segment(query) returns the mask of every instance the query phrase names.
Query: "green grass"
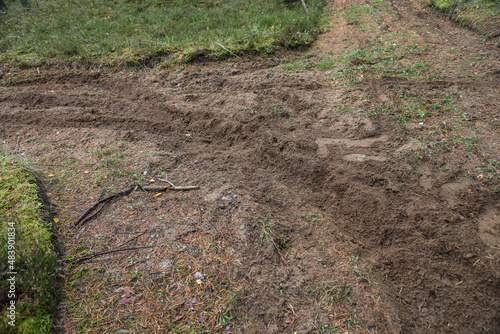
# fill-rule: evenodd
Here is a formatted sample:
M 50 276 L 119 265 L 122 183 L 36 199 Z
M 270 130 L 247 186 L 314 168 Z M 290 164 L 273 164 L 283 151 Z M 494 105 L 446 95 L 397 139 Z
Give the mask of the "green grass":
M 476 28 L 487 36 L 491 37 L 495 37 L 499 35 L 498 29 L 500 25 L 499 24 L 500 6 L 497 0 L 428 0 L 427 4 L 451 16 L 454 20 L 471 27 Z
M 272 53 L 276 44 L 289 48 L 311 44 L 319 32 L 324 4 L 324 0 L 308 0 L 309 14 L 306 14 L 300 2 L 286 3 L 282 0 L 173 0 L 169 1 L 153 0 L 95 0 L 91 1 L 71 0 L 32 0 L 33 9 L 22 8 L 19 3 L 8 3 L 10 10 L 0 15 L 0 61 L 19 61 L 21 66 L 32 66 L 47 58 L 96 60 L 105 61 L 112 65 L 121 61 L 134 62 L 162 56 L 170 61 L 187 61 L 194 57 L 223 57 L 229 54 L 241 54 L 247 52 Z
M 7 279 L 15 275 L 15 298 L 6 294 L 7 301 L 15 300 L 16 309 L 15 328 L 7 323 L 11 320 L 7 316 L 6 304 L 1 305 L 1 312 L 0 333 L 50 333 L 52 325 L 52 312 L 56 302 L 55 295 L 56 290 L 55 275 L 57 262 L 51 241 L 50 224 L 42 220 L 43 211 L 42 204 L 38 196 L 38 189 L 33 176 L 19 159 L 0 151 L 0 291 L 10 291 Z M 18 275 L 5 274 L 11 271 L 8 255 L 8 241 L 9 235 L 15 242 L 15 258 L 14 269 Z

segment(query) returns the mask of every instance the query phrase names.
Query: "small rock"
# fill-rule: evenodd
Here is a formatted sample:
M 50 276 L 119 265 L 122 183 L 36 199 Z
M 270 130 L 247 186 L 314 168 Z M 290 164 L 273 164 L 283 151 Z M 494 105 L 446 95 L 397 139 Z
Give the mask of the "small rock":
M 238 196 L 235 194 L 230 194 L 232 195 L 224 196 L 220 199 L 225 200 L 230 200 L 235 198 Z
M 217 206 L 221 209 L 225 209 L 225 204 L 222 203 Z
M 465 219 L 465 217 L 461 215 L 458 216 L 458 217 L 460 221 L 464 221 Z
M 194 274 L 194 278 L 199 279 L 205 279 L 205 275 L 200 272 L 197 272 Z
M 469 253 L 463 256 L 463 258 L 468 260 L 473 258 L 474 256 L 475 258 L 475 255 L 471 253 Z

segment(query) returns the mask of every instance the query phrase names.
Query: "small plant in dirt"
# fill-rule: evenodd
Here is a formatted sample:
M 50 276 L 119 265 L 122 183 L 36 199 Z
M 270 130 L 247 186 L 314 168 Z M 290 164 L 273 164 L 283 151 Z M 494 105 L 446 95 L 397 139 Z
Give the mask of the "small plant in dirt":
M 318 215 L 319 217 L 318 213 L 314 213 L 309 216 L 310 215 L 303 214 L 302 213 L 301 218 L 309 222 L 313 225 L 317 225 L 318 223 Z
M 328 301 L 328 305 L 331 305 L 343 300 L 351 301 L 350 297 L 352 289 L 351 285 L 348 284 L 339 286 L 332 286 L 328 283 L 322 282 L 321 285 L 321 290 L 327 295 Z
M 354 329 L 358 327 L 357 317 L 357 313 L 355 307 L 354 310 L 352 314 L 344 320 L 344 323 L 348 330 Z
M 286 118 L 290 118 L 292 117 L 292 113 L 291 109 L 290 109 L 285 106 L 283 101 L 280 101 L 280 102 L 271 108 L 272 113 L 279 116 L 280 117 Z
M 263 214 L 259 220 L 258 221 L 258 226 L 260 230 L 260 239 L 262 240 L 266 240 L 266 241 L 271 238 L 273 238 L 274 233 L 273 232 L 273 228 L 275 225 L 270 216 L 273 210 L 270 210 L 267 214 Z
M 286 235 L 282 234 L 277 238 L 276 238 L 274 242 L 275 242 L 276 250 L 279 252 L 290 247 L 288 243 L 289 243 L 289 237 Z
M 354 264 L 359 260 L 359 256 L 357 256 L 353 255 L 353 257 L 352 255 L 348 262 L 350 264 Z
M 373 284 L 378 285 L 378 283 L 374 281 L 371 280 L 368 276 L 368 274 L 360 270 L 356 270 L 355 272 L 358 276 L 357 282 L 360 283 L 366 283 L 366 286 L 372 285 Z

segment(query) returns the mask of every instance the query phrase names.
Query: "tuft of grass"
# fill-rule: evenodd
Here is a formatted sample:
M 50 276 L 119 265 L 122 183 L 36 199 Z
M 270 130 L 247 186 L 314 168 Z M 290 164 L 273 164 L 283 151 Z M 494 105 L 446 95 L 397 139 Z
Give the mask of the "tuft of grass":
M 477 29 L 486 35 L 486 37 L 497 37 L 499 34 L 498 30 L 499 26 L 498 21 L 498 17 L 500 14 L 500 7 L 497 0 L 428 0 L 427 4 L 445 13 L 455 20 L 467 26 Z
M 308 0 L 309 15 L 305 13 L 300 2 L 289 3 L 279 0 L 268 1 L 262 0 L 251 1 L 235 0 L 142 0 L 132 1 L 96 0 L 91 2 L 78 0 L 32 0 L 33 9 L 22 8 L 20 4 L 11 4 L 8 11 L 0 13 L 0 61 L 16 61 L 26 67 L 35 66 L 47 58 L 98 60 L 105 61 L 110 65 L 119 64 L 131 65 L 156 57 L 168 60 L 185 61 L 208 57 L 217 58 L 248 52 L 272 53 L 277 45 L 291 48 L 311 44 L 320 30 L 324 0 Z
M 0 333 L 47 333 L 51 331 L 53 319 L 52 315 L 56 300 L 56 286 L 55 281 L 57 261 L 51 242 L 51 224 L 42 220 L 43 210 L 43 205 L 38 196 L 39 189 L 35 183 L 35 178 L 22 161 L 0 150 L 0 269 L 0 291 L 7 294 L 1 298 L 15 302 L 16 311 L 15 328 L 7 323 L 11 320 L 7 316 L 7 303 L 1 305 L 1 312 Z M 8 281 L 11 277 L 15 277 L 15 296 L 9 295 L 11 291 Z M 15 248 L 15 262 L 9 256 Z M 9 237 L 14 248 L 9 248 Z M 14 276 L 7 272 L 18 272 Z
M 268 238 L 272 239 L 274 234 L 273 232 L 273 228 L 275 224 L 271 219 L 270 216 L 273 210 L 270 210 L 267 215 L 262 215 L 262 219 L 259 220 L 260 236 L 261 240 L 266 240 L 267 242 Z

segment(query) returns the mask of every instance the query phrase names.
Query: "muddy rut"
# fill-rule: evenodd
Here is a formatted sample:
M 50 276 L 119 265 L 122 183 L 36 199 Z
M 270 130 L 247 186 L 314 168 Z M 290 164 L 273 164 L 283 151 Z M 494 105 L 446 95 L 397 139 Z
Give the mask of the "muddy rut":
M 445 49 L 461 45 L 478 54 L 489 54 L 488 62 L 451 68 L 442 81 L 406 80 L 390 77 L 371 78 L 348 90 L 335 85 L 324 72 L 313 70 L 297 73 L 273 72 L 272 68 L 247 62 L 237 68 L 212 65 L 189 67 L 179 73 L 169 72 L 50 74 L 43 79 L 2 88 L 0 92 L 0 139 L 11 149 L 36 159 L 46 154 L 17 141 L 16 133 L 29 134 L 48 140 L 60 133 L 72 136 L 76 145 L 85 132 L 106 133 L 110 140 L 119 139 L 140 146 L 142 142 L 155 145 L 159 151 L 173 152 L 184 161 L 197 161 L 197 168 L 204 171 L 206 178 L 200 178 L 204 207 L 212 210 L 214 216 L 225 221 L 238 237 L 235 250 L 248 249 L 235 255 L 231 276 L 247 289 L 238 309 L 250 319 L 237 330 L 245 332 L 282 333 L 291 331 L 287 316 L 292 313 L 304 320 L 292 329 L 300 333 L 321 331 L 319 325 L 331 321 L 331 315 L 316 305 L 308 290 L 311 285 L 323 281 L 336 281 L 337 275 L 354 269 L 341 265 L 340 254 L 360 257 L 355 266 L 376 282 L 373 304 L 361 295 L 354 302 L 364 331 L 386 333 L 475 333 L 500 331 L 500 297 L 499 234 L 500 195 L 479 180 L 462 177 L 459 173 L 429 174 L 412 166 L 411 159 L 422 144 L 417 138 L 401 135 L 383 113 L 367 118 L 356 99 L 369 91 L 375 94 L 373 106 L 390 97 L 394 86 L 429 92 L 448 90 L 461 97 L 459 104 L 475 116 L 475 126 L 484 126 L 485 138 L 498 158 L 500 135 L 484 121 L 498 113 L 498 89 L 500 83 L 498 46 L 483 43 L 482 37 L 456 25 L 440 15 L 408 2 L 392 1 L 392 11 L 383 18 L 393 31 L 411 29 L 429 41 L 426 57 L 437 57 L 447 62 Z M 290 249 L 281 256 L 270 247 L 262 246 L 256 221 L 248 218 L 270 210 L 278 232 L 287 236 Z M 311 51 L 320 52 L 342 45 L 342 38 L 351 36 L 331 29 L 322 35 Z M 145 161 L 138 154 L 137 160 L 153 169 L 167 163 L 161 160 Z M 301 213 L 317 214 L 320 225 L 310 225 Z M 238 196 L 232 202 L 220 200 L 229 190 Z M 447 161 L 460 162 L 461 152 L 446 157 Z M 216 181 L 209 175 L 225 174 L 225 181 Z M 482 76 L 480 80 L 466 79 L 466 73 Z M 338 104 L 350 106 L 346 112 L 336 110 Z M 341 10 L 345 3 L 332 4 Z

